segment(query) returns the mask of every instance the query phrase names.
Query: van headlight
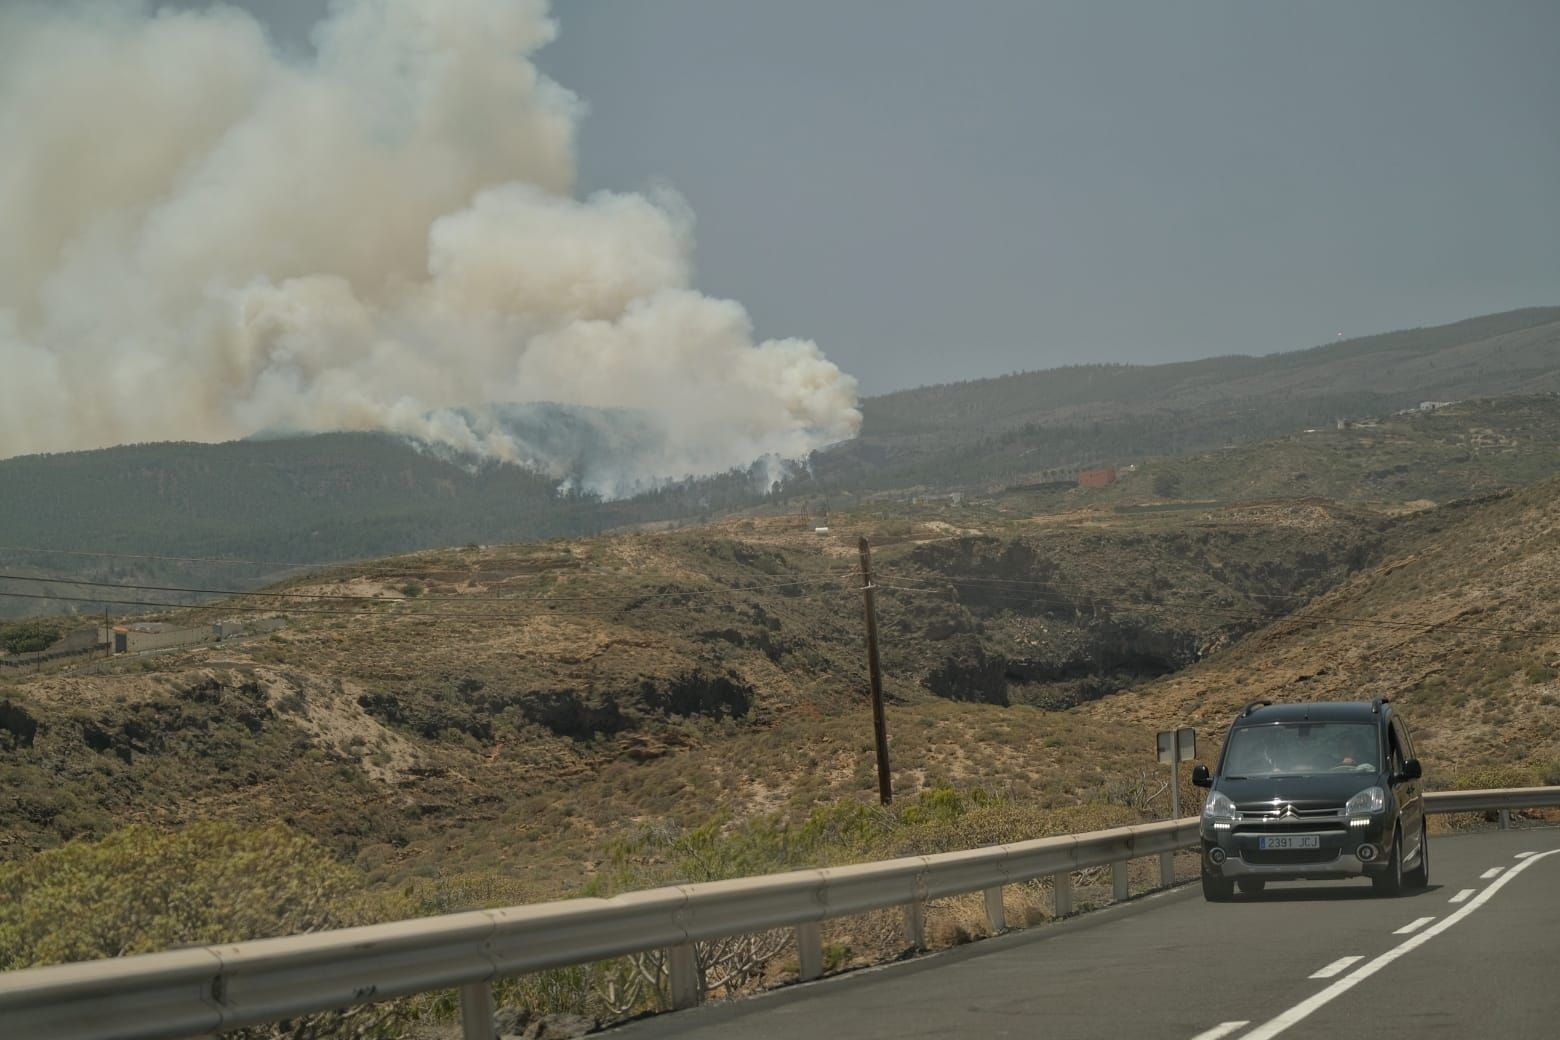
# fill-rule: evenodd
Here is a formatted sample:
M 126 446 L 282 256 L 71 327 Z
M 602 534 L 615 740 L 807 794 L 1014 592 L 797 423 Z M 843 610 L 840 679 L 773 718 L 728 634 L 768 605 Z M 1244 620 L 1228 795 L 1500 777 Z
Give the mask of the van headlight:
M 1221 792 L 1213 791 L 1208 797 L 1204 805 L 1202 813 L 1203 818 L 1212 821 L 1233 821 L 1237 814 L 1236 807 L 1232 800 Z
M 1386 794 L 1383 788 L 1379 786 L 1372 786 L 1361 791 L 1354 796 L 1346 803 L 1345 810 L 1347 815 L 1379 814 L 1386 809 Z

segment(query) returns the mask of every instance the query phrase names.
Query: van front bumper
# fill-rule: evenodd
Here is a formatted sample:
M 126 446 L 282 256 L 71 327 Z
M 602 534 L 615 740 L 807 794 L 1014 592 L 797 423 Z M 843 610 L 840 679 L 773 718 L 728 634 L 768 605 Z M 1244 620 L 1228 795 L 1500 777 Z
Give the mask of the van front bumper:
M 1392 847 L 1382 840 L 1383 822 L 1372 819 L 1367 825 L 1315 830 L 1291 829 L 1289 835 L 1316 833 L 1317 848 L 1276 850 L 1261 848 L 1261 838 L 1284 832 L 1269 827 L 1243 829 L 1238 824 L 1230 828 L 1204 828 L 1202 858 L 1204 873 L 1226 879 L 1255 878 L 1276 880 L 1341 878 L 1373 875 L 1387 870 Z

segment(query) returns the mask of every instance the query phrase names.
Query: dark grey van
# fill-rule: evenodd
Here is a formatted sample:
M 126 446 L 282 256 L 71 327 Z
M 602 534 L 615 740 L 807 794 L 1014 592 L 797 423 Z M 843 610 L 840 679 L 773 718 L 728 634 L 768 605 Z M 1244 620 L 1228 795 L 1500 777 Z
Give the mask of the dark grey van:
M 1260 893 L 1268 881 L 1369 876 L 1378 894 L 1389 895 L 1429 884 L 1429 871 L 1421 769 L 1405 725 L 1384 697 L 1373 701 L 1281 704 L 1259 701 L 1247 706 L 1232 723 L 1213 775 L 1202 763 L 1193 768 L 1193 784 L 1210 789 L 1201 816 L 1203 893 L 1209 901 L 1228 901 L 1237 885 L 1242 893 Z

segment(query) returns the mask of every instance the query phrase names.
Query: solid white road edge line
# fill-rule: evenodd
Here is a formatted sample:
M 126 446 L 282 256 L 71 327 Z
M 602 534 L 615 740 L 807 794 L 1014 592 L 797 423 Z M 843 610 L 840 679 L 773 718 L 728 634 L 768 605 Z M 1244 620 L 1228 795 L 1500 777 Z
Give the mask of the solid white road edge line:
M 1192 1040 L 1219 1040 L 1249 1024 L 1249 1020 L 1241 1020 L 1222 1023 L 1193 1037 Z
M 1363 955 L 1354 955 L 1341 958 L 1331 963 L 1309 976 L 1312 979 L 1324 979 L 1333 977 L 1352 965 L 1364 959 Z
M 1449 902 L 1454 904 L 1463 902 L 1473 895 L 1476 889 L 1463 889 L 1449 899 Z
M 1487 870 L 1480 875 L 1480 879 L 1491 879 L 1500 875 L 1506 869 L 1503 867 L 1494 867 Z
M 1427 924 L 1435 920 L 1434 916 L 1427 916 L 1418 918 L 1406 925 L 1395 930 L 1393 934 L 1409 934 L 1417 930 Z
M 1275 1017 L 1244 1036 L 1241 1040 L 1270 1040 L 1399 958 L 1447 930 L 1482 906 L 1501 888 L 1525 869 L 1545 858 L 1560 853 L 1559 849 L 1538 854 L 1522 861 L 1483 890 L 1479 895 L 1438 923 L 1410 937 L 1400 944 L 1373 959 L 1314 995 Z

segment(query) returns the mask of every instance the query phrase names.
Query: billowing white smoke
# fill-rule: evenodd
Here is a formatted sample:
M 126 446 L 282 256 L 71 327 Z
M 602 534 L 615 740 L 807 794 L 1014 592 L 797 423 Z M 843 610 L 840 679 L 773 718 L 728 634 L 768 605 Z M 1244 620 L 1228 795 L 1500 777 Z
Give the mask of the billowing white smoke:
M 222 440 L 268 430 L 380 429 L 545 469 L 611 495 L 652 481 L 722 471 L 768 454 L 792 458 L 857 431 L 856 385 L 806 340 L 755 342 L 742 306 L 691 289 L 691 216 L 675 196 L 572 195 L 577 99 L 538 73 L 529 58 L 555 31 L 541 0 L 339 0 L 314 35 L 316 55 L 306 63 L 280 57 L 252 17 L 231 8 L 155 13 L 130 0 L 0 6 L 0 456 L 166 439 Z M 490 406 L 534 400 L 591 410 L 620 434 L 577 446 L 529 437 Z

